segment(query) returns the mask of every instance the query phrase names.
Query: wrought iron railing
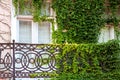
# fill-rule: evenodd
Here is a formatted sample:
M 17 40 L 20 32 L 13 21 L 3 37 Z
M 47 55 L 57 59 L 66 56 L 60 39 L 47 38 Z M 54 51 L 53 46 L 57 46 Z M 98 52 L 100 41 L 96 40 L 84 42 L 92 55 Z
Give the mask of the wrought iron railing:
M 42 44 L 29 44 L 19 43 L 15 43 L 13 40 L 13 43 L 0 43 L 0 78 L 13 78 L 13 80 L 15 80 L 15 78 L 29 78 L 30 76 L 30 74 L 36 73 L 49 72 L 56 71 L 57 67 L 56 69 L 56 56 L 59 52 L 59 47 L 55 46 L 56 47 L 52 47 L 52 45 Z M 48 75 L 39 75 L 36 77 L 48 77 Z

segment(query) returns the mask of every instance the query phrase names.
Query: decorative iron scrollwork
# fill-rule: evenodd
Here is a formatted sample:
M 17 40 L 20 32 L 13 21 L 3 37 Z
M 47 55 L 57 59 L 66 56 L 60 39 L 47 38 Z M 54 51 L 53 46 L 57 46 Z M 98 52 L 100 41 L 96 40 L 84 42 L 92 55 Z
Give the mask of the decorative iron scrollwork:
M 56 71 L 57 67 L 56 69 L 56 56 L 59 52 L 59 47 L 57 47 L 53 48 L 52 46 L 48 45 L 32 44 L 14 43 L 16 44 L 10 43 L 0 43 L 0 78 L 12 78 L 14 74 L 16 78 L 26 78 L 30 77 L 30 74 L 33 73 L 49 72 Z M 15 58 L 14 60 L 13 55 L 14 53 Z M 15 63 L 15 68 L 13 64 L 13 63 Z M 41 77 L 45 77 L 47 76 L 43 76 Z M 40 77 L 42 76 L 37 76 Z M 13 71 L 14 70 L 16 71 Z

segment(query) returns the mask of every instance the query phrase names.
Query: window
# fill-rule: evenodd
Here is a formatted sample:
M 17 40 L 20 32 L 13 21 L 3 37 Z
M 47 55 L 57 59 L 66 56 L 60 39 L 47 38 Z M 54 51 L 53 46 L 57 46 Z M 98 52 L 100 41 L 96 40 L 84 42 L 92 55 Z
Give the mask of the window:
M 51 16 L 50 13 L 51 12 L 50 7 L 50 2 L 44 2 L 43 6 L 42 4 L 40 11 L 41 9 L 41 15 Z M 23 12 L 21 7 L 19 7 L 18 13 L 19 11 L 19 15 L 31 15 L 31 9 L 32 9 L 30 1 L 23 4 L 26 6 L 26 7 Z
M 114 39 L 115 35 L 114 37 L 114 27 L 112 26 L 107 26 L 101 29 L 101 33 L 100 33 L 98 42 L 108 42 L 106 41 L 110 40 Z
M 36 22 L 36 23 L 32 21 L 19 20 L 19 28 L 18 26 L 19 31 L 17 32 L 19 37 L 17 38 L 19 38 L 18 41 L 18 42 L 25 43 L 36 43 L 47 44 L 51 42 L 51 23 L 46 21 L 47 22 L 39 22 L 41 23 Z
M 49 28 L 50 24 L 49 22 L 41 22 L 40 24 L 39 22 L 38 29 L 38 34 L 39 38 L 38 36 L 38 42 L 41 43 L 50 43 L 50 26 Z
M 19 41 L 21 42 L 25 42 L 23 43 L 27 42 L 31 43 L 32 39 L 31 41 L 32 38 L 31 37 L 31 26 L 32 26 L 30 21 L 19 21 Z
M 35 43 L 46 44 L 51 43 L 52 39 L 51 41 L 51 32 L 52 34 L 51 27 L 52 24 L 51 23 L 47 21 L 41 22 L 35 22 L 33 21 L 33 17 L 30 12 L 29 9 L 30 8 L 26 9 L 25 9 L 23 13 L 20 13 L 21 10 L 19 8 L 19 15 L 17 17 L 17 30 L 16 28 L 17 37 L 16 42 L 27 43 Z M 51 18 L 53 18 L 53 11 L 50 6 L 50 2 L 46 2 L 44 6 L 42 6 L 41 13 L 41 15 L 45 15 L 44 14 Z
M 46 4 L 42 6 L 41 11 L 41 15 L 51 16 L 50 13 L 50 3 L 46 3 Z

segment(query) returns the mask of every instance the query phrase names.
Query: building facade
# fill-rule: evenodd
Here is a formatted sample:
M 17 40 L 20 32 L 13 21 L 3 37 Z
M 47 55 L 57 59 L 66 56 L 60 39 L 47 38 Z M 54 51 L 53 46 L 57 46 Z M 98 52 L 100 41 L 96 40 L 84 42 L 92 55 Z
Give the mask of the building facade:
M 1 13 L 0 14 L 0 41 L 1 43 L 5 42 L 7 43 L 12 41 L 13 40 L 17 41 L 15 42 L 26 43 L 35 43 L 44 44 L 51 43 L 52 41 L 52 32 L 51 28 L 52 24 L 51 23 L 47 21 L 41 22 L 34 22 L 33 20 L 33 16 L 26 10 L 22 13 L 20 13 L 16 15 L 15 13 L 15 9 L 12 3 L 12 0 L 1 0 L 0 4 L 1 8 L 0 6 L 0 12 L 3 12 Z M 45 7 L 43 8 L 41 12 L 43 13 L 41 14 L 45 14 L 51 18 L 54 18 L 54 13 L 51 7 L 50 8 L 51 4 L 50 0 L 47 0 L 46 3 Z
M 6 43 L 11 42 L 11 25 L 12 27 L 11 20 L 11 15 L 12 1 L 10 0 L 0 0 L 0 43 L 8 42 Z
M 12 41 L 13 40 L 17 41 L 15 42 L 26 43 L 34 43 L 45 44 L 52 43 L 52 25 L 51 23 L 47 21 L 41 22 L 35 22 L 33 21 L 33 17 L 30 12 L 26 10 L 22 13 L 18 13 L 17 15 L 15 13 L 15 9 L 13 5 L 12 0 L 0 0 L 0 13 L 1 11 L 0 16 L 0 43 L 6 42 L 7 43 Z M 103 27 L 105 28 L 101 29 L 101 33 L 100 33 L 98 42 L 107 42 L 109 40 L 114 39 L 115 35 L 114 34 L 114 27 L 110 26 L 111 27 Z M 55 19 L 55 14 L 52 8 L 51 7 L 51 0 L 46 0 L 46 4 L 44 8 L 42 9 L 41 10 L 42 14 L 46 14 L 48 16 L 53 19 Z M 19 11 L 18 12 L 21 10 L 19 8 Z
M 0 0 L 0 43 L 9 43 L 13 41 L 11 40 L 15 40 L 15 42 L 22 43 L 32 43 L 43 44 L 47 44 L 52 43 L 52 23 L 48 22 L 49 21 L 39 22 L 35 22 L 33 21 L 33 17 L 30 12 L 26 10 L 22 13 L 20 13 L 16 15 L 15 13 L 15 9 L 13 5 L 12 0 Z M 100 33 L 98 42 L 107 42 L 107 41 L 115 38 L 114 26 L 113 28 L 113 26 L 108 26 L 101 29 L 101 33 Z M 41 14 L 45 14 L 50 18 L 55 19 L 55 13 L 51 7 L 51 0 L 46 0 L 46 6 L 44 7 L 43 8 L 41 12 L 43 13 Z

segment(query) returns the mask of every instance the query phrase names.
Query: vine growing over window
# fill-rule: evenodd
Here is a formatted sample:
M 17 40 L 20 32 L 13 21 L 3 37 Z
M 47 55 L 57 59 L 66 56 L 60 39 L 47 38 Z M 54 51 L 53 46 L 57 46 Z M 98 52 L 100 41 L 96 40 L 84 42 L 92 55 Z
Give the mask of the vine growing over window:
M 105 20 L 106 23 L 112 25 L 110 26 L 114 26 L 115 31 L 116 35 L 116 39 L 119 39 L 120 35 L 120 28 L 118 27 L 120 20 L 120 1 L 118 0 L 106 0 L 107 4 L 106 2 L 107 5 L 106 6 L 108 12 L 107 17 Z
M 48 19 L 47 18 L 48 16 L 46 14 L 42 14 L 42 11 L 41 13 L 42 9 L 41 11 L 42 7 L 44 6 L 45 8 L 46 3 L 45 5 L 46 1 L 47 0 L 13 0 L 13 3 L 15 7 L 16 12 L 16 16 L 17 14 L 21 14 L 26 10 L 30 13 L 31 13 L 32 16 L 33 14 L 33 18 L 35 22 L 42 21 L 40 20 L 44 21 Z M 48 20 L 48 21 L 49 21 L 50 20 Z
M 104 11 L 102 10 L 104 10 L 104 6 L 101 5 L 104 5 L 104 0 L 55 0 L 53 3 L 53 7 L 56 12 L 57 17 L 58 29 L 55 33 L 54 37 L 56 38 L 56 42 L 59 43 L 66 43 L 64 42 L 73 43 L 96 43 L 98 39 L 99 32 L 104 23 L 102 18 L 101 17 Z
M 120 1 L 118 0 L 52 0 L 52 6 L 54 10 L 56 13 L 56 20 L 58 27 L 58 29 L 56 30 L 53 29 L 53 41 L 56 43 L 67 43 L 65 42 L 72 43 L 96 43 L 98 42 L 99 32 L 100 34 L 100 29 L 107 24 L 112 24 L 112 26 L 115 26 L 115 30 L 118 36 L 120 33 L 120 31 L 118 31 L 118 27 L 117 27 L 119 23 L 119 19 L 120 19 L 118 16 L 119 16 L 118 10 L 120 7 Z M 34 18 L 34 21 L 47 20 L 46 15 L 40 16 L 41 12 L 41 7 L 46 0 L 13 0 L 13 3 L 16 9 L 16 14 L 19 6 L 22 10 L 21 13 L 25 8 L 29 9 L 32 14 Z M 30 4 L 30 8 L 26 7 L 25 3 L 29 3 Z
M 107 24 L 114 24 L 111 26 L 116 26 L 115 29 L 118 25 L 119 21 L 117 13 L 118 12 L 118 8 L 120 8 L 120 1 L 118 0 L 54 0 L 53 3 L 53 7 L 56 12 L 57 18 L 58 28 L 57 32 L 56 30 L 53 37 L 57 43 L 66 43 L 64 42 L 73 43 L 97 43 L 98 41 L 99 33 L 101 28 Z M 117 34 L 120 31 L 116 31 Z M 108 13 L 110 14 L 107 14 Z

